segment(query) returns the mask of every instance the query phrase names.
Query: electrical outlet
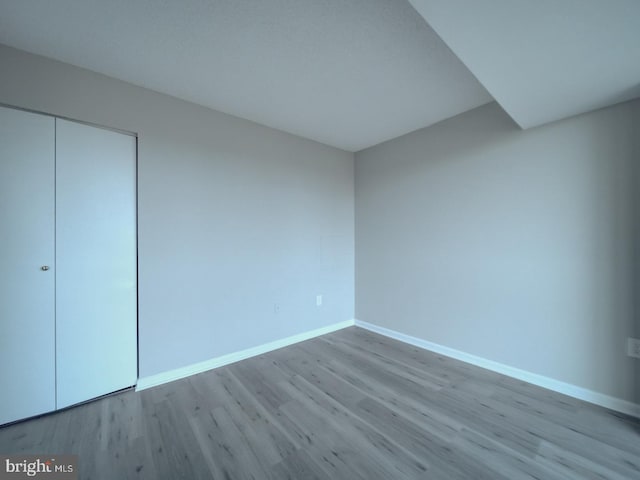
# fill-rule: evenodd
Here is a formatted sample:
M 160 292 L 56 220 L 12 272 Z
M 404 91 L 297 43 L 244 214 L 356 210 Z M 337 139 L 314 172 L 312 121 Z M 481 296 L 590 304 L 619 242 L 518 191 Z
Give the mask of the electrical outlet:
M 633 338 L 629 337 L 628 339 L 627 352 L 628 356 L 636 358 L 640 358 L 640 339 Z
M 321 305 L 322 307 L 323 297 L 322 295 L 321 295 L 317 295 L 316 298 L 316 306 L 320 307 Z

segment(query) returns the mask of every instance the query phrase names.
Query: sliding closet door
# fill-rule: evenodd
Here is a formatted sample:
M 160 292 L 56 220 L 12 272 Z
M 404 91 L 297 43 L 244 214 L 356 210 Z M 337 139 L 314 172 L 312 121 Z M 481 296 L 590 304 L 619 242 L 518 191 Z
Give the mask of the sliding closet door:
M 54 256 L 54 118 L 0 107 L 0 386 L 0 424 L 44 413 L 55 409 Z
M 57 262 L 56 293 L 57 343 L 57 407 L 62 408 L 136 384 L 137 374 L 136 173 L 136 142 L 134 137 L 73 122 L 56 119 L 56 258 Z

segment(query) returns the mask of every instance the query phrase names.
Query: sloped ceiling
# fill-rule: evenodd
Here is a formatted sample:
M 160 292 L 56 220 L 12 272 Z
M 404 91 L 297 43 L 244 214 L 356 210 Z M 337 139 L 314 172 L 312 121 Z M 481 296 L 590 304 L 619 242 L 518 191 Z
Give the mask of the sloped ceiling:
M 528 128 L 640 96 L 640 0 L 409 0 L 198 0 L 25 0 L 0 2 L 0 43 L 56 59 L 353 152 L 429 125 L 494 100 L 522 127 Z
M 434 123 L 493 100 L 487 92 L 406 0 L 135 0 L 22 0 L 0 2 L 0 43 L 79 66 L 167 94 L 347 150 L 355 151 Z
M 524 129 L 635 98 L 640 97 L 640 0 L 410 0 L 416 9 L 516 122 Z

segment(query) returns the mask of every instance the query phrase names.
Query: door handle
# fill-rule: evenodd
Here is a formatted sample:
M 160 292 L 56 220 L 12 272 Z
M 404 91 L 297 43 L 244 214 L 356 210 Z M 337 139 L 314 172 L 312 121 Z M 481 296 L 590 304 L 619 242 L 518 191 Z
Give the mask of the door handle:
M 44 271 L 50 270 L 49 269 L 50 267 L 46 265 L 42 266 L 41 265 L 41 270 Z

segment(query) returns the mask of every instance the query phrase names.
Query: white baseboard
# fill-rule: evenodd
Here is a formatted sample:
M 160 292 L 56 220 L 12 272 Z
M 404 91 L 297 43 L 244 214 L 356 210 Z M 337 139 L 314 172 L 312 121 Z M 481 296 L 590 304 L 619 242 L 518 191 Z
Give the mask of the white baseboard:
M 427 350 L 440 354 L 505 375 L 582 400 L 620 412 L 640 418 L 640 405 L 638 404 L 604 394 L 598 392 L 543 376 L 470 354 L 451 348 L 408 335 L 383 327 L 361 321 L 355 319 L 355 325 L 390 338 Z
M 225 355 L 161 373 L 141 378 L 139 378 L 136 387 L 136 391 L 140 391 L 203 372 L 259 355 L 300 342 L 345 328 L 355 325 L 355 320 L 348 320 L 343 322 L 338 323 L 281 339 L 237 352 Z

